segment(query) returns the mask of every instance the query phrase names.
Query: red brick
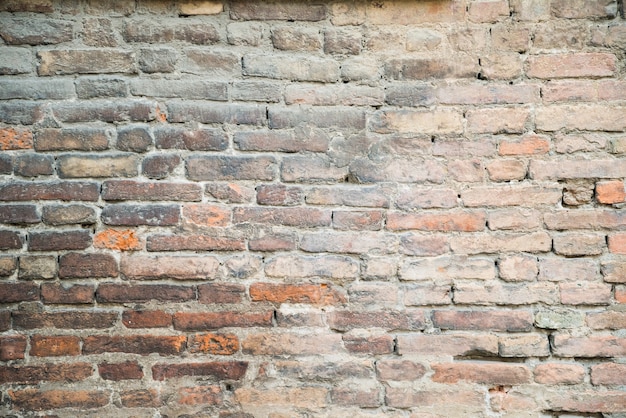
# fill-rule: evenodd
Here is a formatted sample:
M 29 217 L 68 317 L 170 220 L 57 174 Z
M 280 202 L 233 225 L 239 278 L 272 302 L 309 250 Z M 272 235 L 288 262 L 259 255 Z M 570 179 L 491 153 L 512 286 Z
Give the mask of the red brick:
M 205 235 L 151 235 L 147 237 L 146 244 L 147 251 L 241 251 L 246 249 L 244 239 L 221 237 L 213 237 Z
M 295 250 L 296 246 L 296 238 L 294 235 L 286 234 L 274 234 L 270 235 L 266 235 L 249 241 L 248 246 L 251 251 L 261 251 L 266 252 Z
M 143 335 L 122 336 L 96 335 L 83 338 L 83 354 L 120 353 L 130 353 L 144 355 L 155 353 L 162 355 L 168 355 L 179 354 L 184 350 L 186 343 L 186 336 L 165 336 Z
M 35 301 L 39 300 L 39 287 L 36 283 L 26 282 L 19 283 L 13 282 L 0 282 L 0 303 L 12 303 L 26 301 Z
M 606 53 L 577 53 L 571 54 L 537 55 L 529 57 L 527 63 L 527 73 L 528 77 L 549 79 L 558 78 L 588 77 L 603 77 L 612 76 L 616 69 L 616 59 L 615 55 Z
M 109 403 L 110 397 L 110 393 L 106 391 L 77 391 L 55 390 L 42 391 L 35 389 L 24 389 L 15 391 L 11 390 L 7 392 L 14 407 L 18 409 L 32 411 L 38 411 L 62 408 L 70 408 L 93 409 L 105 406 Z
M 419 310 L 411 310 L 406 312 L 398 311 L 333 311 L 328 314 L 328 324 L 331 329 L 341 331 L 346 331 L 359 328 L 367 329 L 374 328 L 381 328 L 388 331 L 399 330 L 417 330 L 424 329 L 426 325 L 426 319 L 423 311 Z
M 369 332 L 362 334 L 343 334 L 343 342 L 345 347 L 348 352 L 357 354 L 378 355 L 391 354 L 394 350 L 394 338 L 390 335 L 380 335 Z
M 239 284 L 229 283 L 213 283 L 209 284 L 198 285 L 198 300 L 200 303 L 213 304 L 236 304 L 241 303 L 245 295 L 245 286 Z
M 178 330 L 189 331 L 199 331 L 216 329 L 228 327 L 267 327 L 272 326 L 272 321 L 273 311 L 266 312 L 179 312 L 174 315 L 174 328 Z
M 127 361 L 122 363 L 102 363 L 98 365 L 98 371 L 102 379 L 115 381 L 126 380 L 142 379 L 144 375 L 142 368 L 137 361 Z
M 534 378 L 537 383 L 549 385 L 564 384 L 569 384 L 567 385 L 582 383 L 585 377 L 585 369 L 582 365 L 565 363 L 546 363 L 537 365 L 534 370 Z
M 218 260 L 212 257 L 176 256 L 154 256 L 132 255 L 130 256 L 122 256 L 120 269 L 123 276 L 129 279 L 140 280 L 172 279 L 183 280 L 190 280 L 199 279 L 204 280 L 215 277 L 219 264 Z
M 149 407 L 156 408 L 162 405 L 164 401 L 161 398 L 158 391 L 154 389 L 138 389 L 134 390 L 129 390 L 120 392 L 120 400 L 123 406 L 127 408 L 147 408 Z
M 383 212 L 379 211 L 333 211 L 332 218 L 333 228 L 340 230 L 378 230 L 382 229 L 383 219 Z
M 163 302 L 182 302 L 196 299 L 195 290 L 193 287 L 187 286 L 167 285 L 163 284 L 159 285 L 129 285 L 113 283 L 103 283 L 98 286 L 96 297 L 97 301 L 103 303 L 135 303 L 148 302 L 152 300 Z
M 280 184 L 269 184 L 267 185 L 261 185 L 256 187 L 257 197 L 257 203 L 262 205 L 281 206 L 293 206 L 300 205 L 304 198 L 304 194 L 301 188 L 297 187 L 290 187 Z
M 118 268 L 116 260 L 112 255 L 108 254 L 93 253 L 89 254 L 77 253 L 69 253 L 61 256 L 59 260 L 59 278 L 96 278 L 117 277 L 118 273 Z
M 178 389 L 178 403 L 184 405 L 219 405 L 223 403 L 223 397 L 221 389 L 217 384 L 212 386 L 205 386 L 185 387 Z
M 92 238 L 90 232 L 87 230 L 77 230 L 75 231 L 53 232 L 31 232 L 29 235 L 29 250 L 34 251 L 47 251 L 70 250 L 83 250 L 92 245 Z
M 128 328 L 159 328 L 172 326 L 172 315 L 163 311 L 157 310 L 137 310 L 131 311 L 127 310 L 122 313 L 122 323 Z
M 31 346 L 29 354 L 32 356 L 40 357 L 59 356 L 75 356 L 80 355 L 81 351 L 80 346 L 80 338 L 73 336 L 53 336 L 33 335 L 31 338 Z
M 0 383 L 7 383 L 37 384 L 43 381 L 58 382 L 64 382 L 68 383 L 81 381 L 91 376 L 93 372 L 91 364 L 83 362 L 79 363 L 46 364 L 35 366 L 0 366 Z
M 608 335 L 593 335 L 586 337 L 575 337 L 564 334 L 558 334 L 554 336 L 553 347 L 553 354 L 559 357 L 572 357 L 591 358 L 598 357 L 618 357 L 626 355 L 626 339 Z
M 466 381 L 476 383 L 494 385 L 518 385 L 530 382 L 531 373 L 525 365 L 514 365 L 502 363 L 488 362 L 481 363 L 459 362 L 453 363 L 433 364 L 432 367 L 435 373 L 432 378 L 434 382 L 454 384 L 460 381 Z
M 129 180 L 110 180 L 104 182 L 102 186 L 102 198 L 106 200 L 113 201 L 135 200 L 144 201 L 200 201 L 202 197 L 202 190 L 201 186 L 197 184 L 187 183 L 141 182 Z
M 531 312 L 527 311 L 507 311 L 503 310 L 497 311 L 492 310 L 488 311 L 458 311 L 434 311 L 432 319 L 434 326 L 444 330 L 472 330 L 489 331 L 512 332 L 524 332 L 533 330 L 533 316 Z
M 0 310 L 0 331 L 3 332 L 9 330 L 11 327 L 11 311 L 7 310 Z
M 23 244 L 23 238 L 17 231 L 0 230 L 0 250 L 22 249 Z
M 0 128 L 0 150 L 5 151 L 10 150 L 33 149 L 33 135 L 31 130 L 27 128 L 21 128 L 8 127 L 4 128 Z
M 261 283 L 254 283 L 250 285 L 250 297 L 253 302 L 265 301 L 277 304 L 286 303 L 305 303 L 319 305 L 332 305 L 341 304 L 346 302 L 346 297 L 332 286 L 325 284 L 283 284 Z
M 617 233 L 609 235 L 608 240 L 608 245 L 610 253 L 619 254 L 626 254 L 626 233 Z
M 481 231 L 485 229 L 486 223 L 485 214 L 482 212 L 455 212 L 431 214 L 424 213 L 416 214 L 408 214 L 396 212 L 389 212 L 387 216 L 386 228 L 390 230 L 410 230 L 437 231 L 452 232 L 450 231 L 469 232 Z
M 154 380 L 161 381 L 166 379 L 181 378 L 188 376 L 210 376 L 220 380 L 238 380 L 244 377 L 248 367 L 248 363 L 243 361 L 233 361 L 229 362 L 214 362 L 192 363 L 174 363 L 162 364 L 158 363 L 152 366 L 152 373 Z
M 239 341 L 237 336 L 233 334 L 219 334 L 212 333 L 208 334 L 197 334 L 189 336 L 188 343 L 188 351 L 191 353 L 200 353 L 216 355 L 233 355 L 239 351 Z
M 617 363 L 605 363 L 592 366 L 591 369 L 591 381 L 593 385 L 626 385 L 626 365 Z
M 189 225 L 201 227 L 206 227 L 227 226 L 231 220 L 231 210 L 227 208 L 215 205 L 205 204 L 189 204 L 183 206 L 183 222 Z
M 13 313 L 13 325 L 15 329 L 43 329 L 47 328 L 70 329 L 85 329 L 94 328 L 99 329 L 112 328 L 119 318 L 117 312 L 95 311 L 66 311 L 44 312 L 35 312 L 17 311 Z
M 606 204 L 612 204 L 623 203 L 626 199 L 626 192 L 624 182 L 615 180 L 617 181 L 607 181 L 597 182 L 595 192 L 596 198 L 599 203 Z
M 27 344 L 27 340 L 26 336 L 20 335 L 6 335 L 4 336 L 0 336 L 0 361 L 4 362 L 14 360 L 24 359 L 24 356 Z

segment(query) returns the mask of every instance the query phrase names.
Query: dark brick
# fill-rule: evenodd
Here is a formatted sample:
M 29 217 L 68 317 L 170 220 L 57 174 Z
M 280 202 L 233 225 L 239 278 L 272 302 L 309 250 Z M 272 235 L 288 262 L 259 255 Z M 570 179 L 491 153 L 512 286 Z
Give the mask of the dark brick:
M 111 380 L 115 381 L 135 379 L 142 379 L 144 375 L 142 368 L 137 361 L 127 361 L 122 363 L 102 363 L 98 365 L 98 370 L 101 377 L 106 380 Z
M 80 338 L 76 336 L 70 336 L 66 335 L 56 336 L 32 335 L 30 339 L 31 348 L 29 352 L 30 356 L 39 357 L 76 356 L 80 355 Z
M 168 126 L 166 127 L 159 127 L 154 129 L 155 143 L 156 147 L 160 149 L 185 149 L 193 151 L 220 151 L 225 150 L 228 146 L 228 138 L 225 132 L 221 129 L 209 129 L 193 130 L 176 127 Z
M 21 249 L 23 244 L 21 235 L 18 232 L 5 230 L 0 230 L 0 250 Z
M 171 175 L 180 164 L 182 160 L 180 156 L 173 154 L 159 154 L 157 155 L 149 156 L 143 159 L 142 164 L 142 174 L 151 179 L 163 179 Z
M 31 224 L 40 222 L 41 218 L 37 211 L 37 207 L 34 205 L 0 205 L 0 223 L 9 224 Z
M 56 278 L 57 274 L 57 256 L 45 256 L 21 255 L 19 258 L 19 272 L 18 277 L 25 280 L 42 279 L 44 280 Z
M 185 122 L 216 123 L 224 123 L 242 125 L 262 125 L 266 119 L 266 113 L 264 107 L 253 105 L 225 104 L 216 104 L 203 102 L 185 101 L 171 101 L 167 103 L 168 115 L 168 121 L 175 123 Z
M 243 185 L 232 183 L 223 183 L 211 182 L 206 184 L 205 191 L 208 195 L 215 199 L 229 203 L 244 203 L 251 202 L 254 197 L 254 188 Z
M 233 210 L 233 223 L 239 223 L 248 222 L 255 223 L 307 227 L 312 227 L 331 226 L 332 212 L 313 208 L 297 207 L 299 208 L 274 208 L 252 207 L 240 207 Z
M 267 327 L 272 326 L 272 310 L 265 312 L 202 312 L 198 313 L 188 312 L 179 312 L 174 315 L 174 328 L 178 330 L 187 331 L 202 331 L 222 328 L 227 327 Z
M 93 409 L 103 407 L 109 404 L 111 395 L 109 391 L 90 390 L 69 391 L 67 390 L 50 390 L 44 391 L 36 389 L 24 389 L 9 392 L 10 399 L 12 404 L 15 409 L 31 411 L 39 411 L 62 408 L 87 409 Z
M 34 384 L 44 381 L 61 382 L 77 382 L 85 379 L 89 377 L 93 374 L 92 367 L 89 363 L 82 362 L 70 364 L 66 363 L 56 364 L 48 364 L 37 366 L 0 366 L 0 383 L 11 383 Z
M 188 183 L 141 182 L 126 180 L 113 180 L 103 182 L 102 198 L 106 200 L 118 201 L 125 200 L 140 200 L 144 201 L 157 200 L 184 201 L 200 201 L 202 198 L 202 189 L 200 185 Z
M 104 223 L 108 225 L 131 226 L 145 225 L 152 226 L 170 226 L 177 225 L 180 220 L 180 207 L 177 205 L 135 205 L 120 204 L 106 206 L 102 211 L 101 216 Z
M 38 130 L 35 134 L 35 139 L 34 146 L 36 151 L 99 151 L 109 149 L 109 142 L 113 137 L 115 133 L 112 129 L 90 128 L 85 127 L 83 128 L 49 129 Z
M 23 44 L 34 45 L 56 44 L 71 41 L 73 37 L 72 22 L 62 20 L 42 19 L 38 19 L 34 25 L 32 20 L 26 19 L 15 18 L 11 19 L 4 19 L 0 20 L 0 35 L 7 45 L 19 45 Z
M 117 262 L 113 256 L 109 254 L 91 253 L 87 254 L 79 253 L 69 253 L 61 256 L 59 260 L 59 278 L 97 278 L 116 277 L 118 274 L 118 269 Z
M 117 150 L 141 153 L 145 152 L 153 145 L 153 138 L 147 126 L 137 126 L 131 125 L 118 128 L 116 146 Z
M 187 176 L 190 180 L 199 181 L 234 180 L 273 180 L 275 176 L 275 170 L 276 162 L 273 157 L 245 157 L 223 156 L 193 156 L 186 159 L 187 172 Z
M 147 73 L 169 73 L 175 70 L 178 58 L 175 50 L 171 48 L 153 48 L 149 49 L 140 49 L 138 61 L 141 71 Z
M 328 320 L 330 328 L 335 330 L 344 331 L 360 328 L 381 328 L 388 331 L 397 330 L 420 330 L 425 328 L 425 317 L 423 311 L 410 311 L 406 312 L 394 311 L 369 311 L 365 312 L 343 311 L 335 311 L 329 314 Z
M 89 336 L 83 339 L 83 353 L 88 355 L 90 354 L 113 353 L 129 353 L 145 355 L 153 353 L 157 353 L 161 355 L 169 355 L 180 354 L 184 349 L 186 345 L 186 336 L 166 336 L 144 335 L 120 336 L 98 335 L 94 336 Z
M 46 224 L 55 226 L 60 225 L 80 224 L 85 225 L 96 224 L 96 214 L 94 209 L 88 206 L 81 205 L 75 204 L 77 205 L 61 205 L 43 206 L 43 220 Z
M 292 128 L 302 124 L 310 124 L 318 128 L 333 128 L 345 130 L 361 130 L 365 128 L 366 124 L 365 114 L 363 110 L 346 107 L 334 107 L 332 108 L 298 109 L 288 108 L 269 108 L 269 126 L 273 129 L 279 129 Z
M 0 201 L 35 201 L 40 200 L 93 201 L 97 201 L 99 197 L 99 184 L 91 182 L 55 182 L 43 183 L 21 182 L 14 182 L 4 185 L 0 185 Z
M 15 125 L 20 124 L 27 125 L 31 125 L 43 118 L 43 111 L 41 106 L 38 102 L 22 101 L 12 101 L 8 102 L 0 102 L 0 122 Z
M 83 250 L 89 247 L 92 242 L 92 238 L 88 230 L 74 230 L 76 231 L 52 232 L 31 232 L 29 235 L 28 249 L 32 251 L 47 251 L 70 250 Z
M 0 155 L 0 174 L 11 174 L 13 169 L 12 166 L 12 157 L 9 155 Z
M 31 312 L 19 311 L 13 312 L 13 325 L 15 329 L 43 329 L 47 328 L 70 329 L 103 329 L 113 327 L 117 322 L 119 316 L 117 312 L 94 311 L 80 311 L 74 310 L 72 311 L 42 312 Z
M 241 303 L 245 295 L 245 286 L 239 284 L 223 283 L 210 283 L 212 284 L 198 285 L 198 300 L 200 303 L 213 304 L 234 304 Z
M 116 78 L 79 78 L 76 82 L 76 92 L 78 97 L 82 99 L 88 99 L 104 97 L 126 97 L 128 94 L 128 87 L 125 80 Z
M 152 235 L 147 238 L 146 247 L 147 251 L 242 251 L 246 249 L 244 239 L 239 239 L 224 237 L 213 237 L 205 235 Z
M 53 166 L 54 162 L 54 158 L 48 155 L 34 154 L 23 154 L 15 157 L 13 165 L 14 165 L 14 174 L 24 177 L 29 177 L 48 176 L 54 174 L 54 170 Z
M 131 91 L 133 95 L 138 96 L 175 98 L 198 99 L 220 101 L 227 101 L 228 97 L 227 90 L 228 86 L 226 82 L 194 80 L 161 80 L 156 84 L 154 80 L 142 79 L 138 79 L 131 82 Z
M 102 100 L 71 102 L 62 102 L 53 104 L 52 109 L 53 113 L 60 121 L 70 123 L 99 121 L 106 122 L 114 122 L 141 121 L 145 122 L 154 120 L 156 116 L 156 103 L 143 100 L 122 100 L 114 101 L 103 99 Z M 0 107 L 0 120 L 2 117 L 2 107 Z
M 221 380 L 238 380 L 244 377 L 249 363 L 242 361 L 235 362 L 217 362 L 195 363 L 163 364 L 155 364 L 152 368 L 152 374 L 154 379 L 160 381 L 171 378 L 178 378 L 188 376 L 209 376 Z
M 74 83 L 70 80 L 22 79 L 16 80 L 0 80 L 0 100 L 17 99 L 48 100 L 69 99 L 75 97 L 74 88 Z
M 0 303 L 11 303 L 27 301 L 35 301 L 39 300 L 39 286 L 36 284 L 28 282 L 21 283 L 7 282 L 0 282 Z
M 301 3 L 280 2 L 278 3 L 259 3 L 238 0 L 231 3 L 230 8 L 230 15 L 231 19 L 240 20 L 273 20 L 306 21 L 320 21 L 326 19 L 326 10 L 325 5 L 316 5 Z
M 404 58 L 392 59 L 386 62 L 384 70 L 387 77 L 394 80 L 422 80 L 434 78 L 476 78 L 479 71 L 478 60 L 471 59 L 468 57 L 458 56 L 448 57 L 446 59 L 430 58 Z
M 298 187 L 290 187 L 280 184 L 269 184 L 267 185 L 261 185 L 256 187 L 257 195 L 257 203 L 261 205 L 282 206 L 296 206 L 302 204 L 304 197 L 304 193 L 302 189 Z
M 0 256 L 0 277 L 8 277 L 12 275 L 16 271 L 17 267 L 17 258 L 10 256 Z
M 394 347 L 393 337 L 389 335 L 361 336 L 356 335 L 344 334 L 343 339 L 344 345 L 347 350 L 352 353 L 374 355 L 392 354 Z
M 424 106 L 430 106 L 436 102 L 436 96 L 434 88 L 428 85 L 417 85 L 413 83 L 394 83 L 388 85 L 385 89 L 385 102 L 390 105 L 411 107 Z
M 12 0 L 4 0 L 0 5 L 0 11 L 17 12 L 50 13 L 54 11 L 52 0 L 38 0 L 34 1 Z
M 11 312 L 7 310 L 4 310 L 0 311 L 0 332 L 8 331 L 11 327 Z M 0 360 L 4 361 L 4 359 L 0 359 Z
M 121 34 L 126 42 L 137 42 L 154 44 L 181 41 L 199 45 L 208 45 L 216 43 L 220 40 L 220 36 L 215 26 L 208 22 L 191 18 L 189 19 L 169 19 L 149 20 L 145 19 L 139 20 L 132 20 L 126 21 Z
M 95 298 L 95 287 L 92 285 L 69 285 L 54 283 L 45 283 L 41 285 L 41 301 L 48 304 L 90 304 L 94 302 Z
M 270 103 L 275 103 L 280 102 L 282 95 L 282 85 L 275 82 L 271 82 L 251 80 L 245 80 L 241 81 L 234 81 L 231 90 L 231 99 L 239 101 L 250 101 Z
M 92 50 L 55 50 L 39 51 L 37 55 L 40 61 L 37 73 L 41 76 L 45 76 L 75 74 L 121 73 L 136 73 L 134 53 L 130 51 L 116 50 L 102 50 L 94 49 Z
M 527 311 L 487 311 L 483 312 L 473 311 L 434 311 L 432 319 L 433 325 L 441 329 L 464 330 L 479 330 L 509 332 L 527 332 L 533 330 L 533 316 L 531 312 Z
M 97 296 L 97 301 L 103 303 L 131 303 L 148 302 L 152 300 L 163 302 L 182 302 L 196 299 L 195 288 L 187 286 L 165 285 L 124 285 L 108 283 L 98 285 Z
M 12 335 L 8 336 L 0 336 L 0 361 L 8 361 L 13 360 L 24 359 L 25 352 L 27 344 L 27 338 L 22 335 Z M 9 314 L 8 310 L 6 313 Z

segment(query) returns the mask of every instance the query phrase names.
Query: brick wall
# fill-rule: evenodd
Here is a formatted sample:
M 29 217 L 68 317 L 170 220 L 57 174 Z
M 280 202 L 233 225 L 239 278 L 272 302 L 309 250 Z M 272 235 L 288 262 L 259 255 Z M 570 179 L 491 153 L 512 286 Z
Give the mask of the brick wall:
M 0 9 L 0 415 L 16 417 L 484 417 L 519 418 L 578 417 L 623 417 L 626 412 L 626 64 L 626 25 L 616 0 L 451 0 L 346 2 L 107 0 L 3 0 Z

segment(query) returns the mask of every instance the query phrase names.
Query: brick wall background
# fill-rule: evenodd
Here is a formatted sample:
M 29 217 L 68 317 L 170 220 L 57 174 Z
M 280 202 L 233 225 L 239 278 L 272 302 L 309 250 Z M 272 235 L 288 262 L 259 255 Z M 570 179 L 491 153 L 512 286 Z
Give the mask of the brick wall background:
M 0 3 L 0 381 L 0 415 L 16 417 L 476 417 L 529 418 L 626 416 L 626 158 L 626 25 L 616 0 L 463 0 L 316 2 L 117 0 L 5 0 Z

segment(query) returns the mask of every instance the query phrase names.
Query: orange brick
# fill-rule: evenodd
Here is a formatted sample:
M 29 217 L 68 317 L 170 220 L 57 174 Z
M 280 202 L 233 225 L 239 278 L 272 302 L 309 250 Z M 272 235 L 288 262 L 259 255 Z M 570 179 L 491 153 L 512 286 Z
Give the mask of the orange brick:
M 614 181 L 604 181 L 596 183 L 596 198 L 599 203 L 608 204 L 612 204 L 621 203 L 626 201 L 626 193 L 625 186 L 623 181 L 616 180 Z
M 609 251 L 616 254 L 626 254 L 626 233 L 616 233 L 618 234 L 609 235 L 608 243 Z
M 239 349 L 239 341 L 236 335 L 230 334 L 218 334 L 210 333 L 208 334 L 197 334 L 189 337 L 188 344 L 188 350 L 192 353 L 201 353 L 221 355 L 231 355 L 236 353 Z
M 550 148 L 550 139 L 546 136 L 533 134 L 529 134 L 516 141 L 501 141 L 499 148 L 499 155 L 529 155 L 544 154 L 548 152 Z
M 10 128 L 0 128 L 0 150 L 8 150 L 31 149 L 33 148 L 33 134 L 29 129 L 8 127 Z
M 97 248 L 109 249 L 121 251 L 129 251 L 142 249 L 142 245 L 136 232 L 132 230 L 119 230 L 107 229 L 96 234 L 94 238 L 94 246 Z

